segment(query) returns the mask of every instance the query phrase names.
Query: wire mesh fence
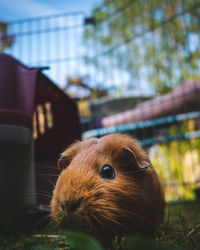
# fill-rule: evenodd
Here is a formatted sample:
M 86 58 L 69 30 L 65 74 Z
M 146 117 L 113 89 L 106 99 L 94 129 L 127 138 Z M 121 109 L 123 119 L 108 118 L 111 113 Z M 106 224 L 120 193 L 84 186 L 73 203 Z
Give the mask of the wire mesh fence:
M 68 75 L 84 74 L 84 68 L 81 67 L 82 62 L 81 51 L 83 47 L 81 43 L 81 38 L 83 27 L 83 12 L 76 12 L 78 13 L 57 15 L 19 20 L 13 21 L 9 23 L 9 33 L 14 35 L 15 38 L 15 42 L 11 48 L 6 51 L 25 63 L 26 64 L 33 67 L 49 67 L 49 70 L 45 72 L 49 77 L 62 87 L 65 87 Z M 81 65 L 78 69 L 77 65 Z
M 200 105 L 199 101 L 200 75 L 200 32 L 199 28 L 200 20 L 200 1 L 193 2 L 181 0 L 179 6 L 165 16 L 161 10 L 148 15 L 148 23 L 142 22 L 142 16 L 135 13 L 143 13 L 148 4 L 147 0 L 142 5 L 140 1 L 127 1 L 108 13 L 106 8 L 103 4 L 93 12 L 94 18 L 86 19 L 82 12 L 21 20 L 17 20 L 9 23 L 9 33 L 15 36 L 15 44 L 6 51 L 32 67 L 51 67 L 45 73 L 65 90 L 70 79 L 79 79 L 91 88 L 107 89 L 108 93 L 116 98 L 121 98 L 121 107 L 128 97 L 135 99 L 140 97 L 143 102 L 130 105 L 125 112 L 118 113 L 121 109 L 110 108 L 107 99 L 95 104 L 91 103 L 101 114 L 95 122 L 95 126 L 91 121 L 90 127 L 94 130 L 86 131 L 83 135 L 84 139 L 93 136 L 99 137 L 114 132 L 129 133 L 138 139 L 141 145 L 146 148 L 157 170 L 165 188 L 167 199 L 185 198 L 190 199 L 195 197 L 195 192 L 200 186 Z M 84 97 L 89 90 L 72 88 L 69 91 L 80 97 Z M 133 19 L 137 17 L 140 25 L 132 25 Z M 125 17 L 130 17 L 126 23 L 117 22 Z M 121 25 L 121 30 L 115 28 L 117 24 Z M 183 81 L 182 88 L 176 86 Z M 101 17 L 94 15 L 101 11 Z M 178 24 L 179 32 L 175 31 Z M 123 36 L 118 34 L 124 32 Z
M 87 138 L 94 136 L 98 137 L 115 132 L 129 133 L 135 136 L 142 146 L 146 148 L 155 166 L 164 185 L 167 199 L 195 198 L 195 190 L 198 190 L 200 177 L 199 170 L 200 165 L 199 138 L 199 94 L 198 90 L 200 86 L 199 75 L 200 65 L 199 61 L 200 45 L 200 32 L 199 28 L 200 20 L 200 2 L 180 1 L 177 8 L 177 2 L 168 1 L 167 11 L 161 7 L 147 14 L 145 10 L 150 3 L 146 1 L 127 1 L 116 8 L 109 0 L 104 10 L 101 9 L 103 18 L 98 21 L 96 27 L 89 27 L 86 35 L 96 45 L 98 41 L 100 50 L 91 60 L 95 60 L 96 65 L 110 59 L 109 63 L 100 69 L 108 78 L 112 74 L 111 82 L 118 86 L 123 94 L 135 96 L 154 95 L 153 99 L 143 102 L 124 112 L 108 115 L 100 120 L 101 128 L 85 132 L 83 136 Z M 98 9 L 94 13 L 98 17 Z

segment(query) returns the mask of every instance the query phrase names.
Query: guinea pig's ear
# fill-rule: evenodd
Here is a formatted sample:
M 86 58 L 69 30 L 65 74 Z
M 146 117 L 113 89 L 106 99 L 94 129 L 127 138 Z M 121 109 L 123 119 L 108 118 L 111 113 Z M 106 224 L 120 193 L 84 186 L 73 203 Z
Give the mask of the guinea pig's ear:
M 70 159 L 66 156 L 60 156 L 62 157 L 58 160 L 58 164 L 56 165 L 58 165 L 58 169 L 61 171 L 62 171 L 70 164 L 71 160 L 72 159 Z
M 123 153 L 127 160 L 129 159 L 133 161 L 134 161 L 135 164 L 134 165 L 141 169 L 144 169 L 150 167 L 151 164 L 150 163 L 146 161 L 142 161 L 138 160 L 136 155 L 129 147 L 125 147 L 124 149 L 123 147 Z

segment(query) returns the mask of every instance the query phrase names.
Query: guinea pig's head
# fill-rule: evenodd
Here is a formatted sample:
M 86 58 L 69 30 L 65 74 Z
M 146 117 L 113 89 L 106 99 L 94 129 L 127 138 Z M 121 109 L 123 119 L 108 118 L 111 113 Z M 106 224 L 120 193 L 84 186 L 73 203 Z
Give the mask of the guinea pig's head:
M 79 228 L 93 235 L 104 239 L 116 235 L 122 235 L 128 233 L 141 233 L 147 235 L 153 234 L 159 223 L 164 207 L 164 200 L 160 184 L 156 174 L 146 154 L 137 144 L 135 140 L 126 135 L 116 134 L 112 134 L 98 139 L 94 138 L 84 141 L 76 142 L 63 152 L 58 163 L 61 173 L 56 184 L 51 203 L 51 216 L 56 221 L 61 221 L 66 228 Z

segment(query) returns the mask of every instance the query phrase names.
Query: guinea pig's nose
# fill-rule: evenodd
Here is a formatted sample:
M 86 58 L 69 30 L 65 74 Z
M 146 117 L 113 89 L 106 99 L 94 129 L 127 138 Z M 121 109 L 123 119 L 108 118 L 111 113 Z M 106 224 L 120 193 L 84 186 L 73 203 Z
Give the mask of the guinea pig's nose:
M 63 212 L 66 210 L 66 206 L 65 203 L 61 203 L 61 208 Z
M 67 203 L 63 203 L 62 202 L 61 207 L 63 211 L 67 211 L 68 215 L 69 213 L 73 213 L 76 212 L 79 207 L 80 207 L 82 200 L 83 199 L 78 199 L 76 200 L 72 200 L 65 202 Z

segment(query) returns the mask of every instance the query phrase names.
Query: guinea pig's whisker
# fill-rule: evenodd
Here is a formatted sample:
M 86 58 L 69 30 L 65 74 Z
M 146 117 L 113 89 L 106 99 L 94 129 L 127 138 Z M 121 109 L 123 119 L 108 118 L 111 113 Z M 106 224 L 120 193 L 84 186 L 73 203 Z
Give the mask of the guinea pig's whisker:
M 44 197 L 51 198 L 52 198 L 52 195 L 46 194 L 45 193 L 41 193 L 37 192 L 36 194 Z
M 36 190 L 36 192 L 41 192 L 52 196 L 52 193 L 45 190 Z
M 49 170 L 50 169 L 58 171 L 57 162 L 54 162 L 56 163 L 52 165 L 52 163 L 49 163 L 49 165 L 46 161 L 44 164 L 40 163 L 42 164 L 38 163 L 35 164 L 36 168 L 41 169 L 45 169 Z
M 36 191 L 37 192 L 25 192 L 24 194 L 28 196 L 37 195 L 41 195 L 45 196 L 49 198 L 52 198 L 52 194 L 48 193 L 44 193 Z
M 101 219 L 100 219 L 95 215 L 91 215 L 91 222 L 94 222 L 99 224 L 103 224 Z
M 52 198 L 52 194 L 51 196 L 47 194 L 41 193 L 37 193 L 37 194 L 48 198 Z
M 44 173 L 46 174 L 38 174 L 35 176 L 40 176 L 51 177 L 49 176 L 57 177 L 60 175 L 56 174 L 50 174 Z
M 55 187 L 55 183 L 51 180 L 46 177 L 48 176 L 45 176 L 45 180 L 53 187 Z
M 115 224 L 121 225 L 120 224 L 117 220 L 118 219 L 116 219 L 111 216 L 104 214 L 103 215 L 102 214 L 100 218 L 102 218 L 102 220 L 100 219 L 95 216 L 96 220 L 96 222 L 97 220 L 99 224 L 104 224 L 105 221 L 109 221 L 114 223 Z
M 42 195 L 47 197 L 52 198 L 52 193 L 44 191 L 41 191 L 39 190 L 34 193 L 34 194 L 38 195 Z
M 126 216 L 127 215 L 126 217 L 131 217 L 130 216 L 140 219 L 142 218 L 142 216 L 137 214 L 133 212 L 126 212 Z

